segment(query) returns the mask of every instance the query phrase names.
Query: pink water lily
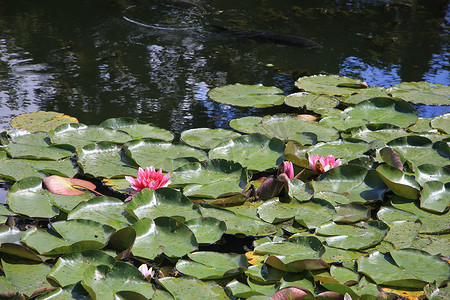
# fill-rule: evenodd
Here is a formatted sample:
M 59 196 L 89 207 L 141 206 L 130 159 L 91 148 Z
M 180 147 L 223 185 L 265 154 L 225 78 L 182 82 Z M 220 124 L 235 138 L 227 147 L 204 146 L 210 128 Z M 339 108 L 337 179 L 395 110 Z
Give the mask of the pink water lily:
M 167 187 L 171 183 L 170 178 L 170 173 L 164 174 L 162 173 L 162 169 L 156 172 L 154 167 L 150 166 L 145 169 L 139 168 L 138 175 L 136 179 L 129 176 L 125 176 L 126 180 L 130 183 L 132 188 L 134 189 L 133 194 L 138 192 L 145 188 L 147 188 L 155 190 L 162 187 Z
M 142 264 L 138 269 L 143 275 L 146 278 L 151 278 L 154 274 L 154 272 L 152 268 L 148 268 L 147 264 Z
M 312 170 L 318 174 L 326 172 L 331 169 L 341 165 L 341 161 L 339 159 L 335 159 L 333 155 L 329 155 L 325 157 L 316 155 L 314 155 L 309 157 L 309 165 L 311 169 Z
M 283 161 L 283 173 L 286 174 L 289 179 L 290 179 L 294 178 L 294 168 L 292 162 L 287 161 Z

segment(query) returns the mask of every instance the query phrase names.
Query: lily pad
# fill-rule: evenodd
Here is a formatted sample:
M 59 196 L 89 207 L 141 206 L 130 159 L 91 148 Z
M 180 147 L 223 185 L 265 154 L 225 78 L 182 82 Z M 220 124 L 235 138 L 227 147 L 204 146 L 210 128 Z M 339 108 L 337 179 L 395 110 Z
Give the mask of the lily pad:
M 412 134 L 404 129 L 403 129 L 393 125 L 387 124 L 368 124 L 363 127 L 352 132 L 352 138 L 359 139 L 368 142 L 368 143 L 377 140 L 381 140 L 386 143 L 396 138 L 408 136 Z
M 427 209 L 433 211 L 443 213 L 450 205 L 450 183 L 445 184 L 439 181 L 428 181 L 423 185 L 423 189 L 421 192 L 420 200 L 420 204 L 421 208 Z
M 253 135 L 242 136 L 221 144 L 209 152 L 209 157 L 212 159 L 223 159 L 237 162 L 251 170 L 256 170 L 261 171 L 278 166 L 280 158 L 284 152 L 285 145 L 281 140 L 274 138 L 270 138 L 264 135 L 258 134 L 251 134 Z
M 323 143 L 319 143 L 313 146 L 308 149 L 308 153 L 310 157 L 313 155 L 325 156 L 332 154 L 336 158 L 338 158 L 344 161 L 349 161 L 364 156 L 363 152 L 364 153 L 370 149 L 369 145 L 365 142 L 345 140 L 338 140 L 338 141 Z
M 104 265 L 92 265 L 87 268 L 83 276 L 82 285 L 89 293 L 93 299 L 121 299 L 118 294 L 121 292 L 134 292 L 143 296 L 146 298 L 150 298 L 153 296 L 155 288 L 146 280 L 138 269 L 127 263 L 123 262 L 117 262 L 111 267 Z
M 340 97 L 339 100 L 344 103 L 354 105 L 366 100 L 373 98 L 382 97 L 387 97 L 391 96 L 387 93 L 387 89 L 381 87 L 375 86 L 374 87 L 370 87 L 365 89 L 361 89 L 356 93 L 350 95 L 346 97 Z
M 396 97 L 398 97 L 410 102 L 418 104 L 437 105 L 450 105 L 450 87 L 439 84 L 425 82 L 405 82 L 392 86 L 387 92 Z
M 314 111 L 318 108 L 332 108 L 336 107 L 339 103 L 338 99 L 328 96 L 324 95 L 320 95 L 312 93 L 298 92 L 300 93 L 294 93 L 287 96 L 284 100 L 285 104 L 292 107 L 301 108 L 305 107 L 309 110 Z
M 56 282 L 61 286 L 66 286 L 72 284 L 74 284 L 83 279 L 83 273 L 92 265 L 96 266 L 101 265 L 105 265 L 111 267 L 115 264 L 115 258 L 99 250 L 87 250 L 87 251 L 68 254 L 60 257 L 47 276 Z
M 38 177 L 28 177 L 15 183 L 10 189 L 7 194 L 7 202 L 6 202 L 11 210 L 16 213 L 35 218 L 50 218 L 55 216 L 59 213 L 57 209 L 53 207 L 51 202 L 50 193 L 42 188 L 42 180 Z
M 355 249 L 353 250 L 365 249 L 375 245 L 382 241 L 388 232 L 389 228 L 386 224 L 380 221 L 371 220 L 366 222 L 365 221 L 350 225 L 342 225 L 332 222 L 321 226 L 315 231 L 319 235 L 327 236 L 326 241 L 327 245 L 342 249 Z
M 449 134 L 450 134 L 450 113 L 446 113 L 432 119 L 431 121 L 431 125 L 432 127 L 437 129 L 442 132 Z M 449 101 L 449 106 L 450 104 L 450 99 Z
M 54 112 L 38 111 L 40 112 L 36 112 L 23 114 L 14 118 L 11 122 L 11 126 L 18 129 L 26 130 L 30 132 L 44 131 L 47 132 L 53 129 L 62 124 L 72 123 L 76 123 L 79 121 L 75 118 L 62 113 Z
M 137 169 L 136 164 L 120 146 L 111 143 L 103 142 L 98 142 L 100 143 L 87 145 L 82 148 L 77 150 L 78 156 L 78 163 L 84 171 L 86 173 L 94 175 L 92 176 L 109 178 L 114 177 L 122 177 L 126 175 L 135 176 Z
M 105 142 L 124 143 L 132 139 L 130 135 L 123 131 L 100 127 L 101 126 L 89 126 L 77 123 L 73 123 L 69 124 L 64 124 L 59 126 L 55 129 L 50 131 L 48 134 L 52 142 L 58 144 L 70 144 L 76 148 L 80 148 L 89 144 L 103 141 Z
M 192 231 L 184 224 L 172 218 L 166 217 L 159 217 L 152 220 L 144 218 L 138 221 L 132 226 L 136 232 L 136 238 L 131 252 L 136 256 L 149 259 L 153 259 L 157 256 L 162 253 L 170 257 L 181 257 L 197 249 L 198 247 L 198 243 Z
M 444 183 L 446 183 L 450 182 L 450 166 L 448 166 L 440 167 L 433 164 L 424 164 L 418 166 L 415 171 L 415 178 L 417 182 L 422 186 L 425 182 L 438 180 Z
M 198 279 L 193 278 L 179 277 L 178 278 L 172 277 L 167 277 L 157 280 L 161 285 L 172 294 L 175 299 L 196 300 L 209 300 L 213 299 L 222 300 L 228 300 L 229 298 L 222 287 L 213 281 L 202 281 Z
M 264 131 L 259 125 L 262 119 L 262 117 L 250 116 L 240 118 L 236 119 L 232 119 L 230 122 L 230 127 L 238 131 L 251 134 L 254 133 L 263 133 Z
M 347 96 L 351 94 L 359 92 L 362 88 L 353 88 L 343 87 L 342 84 L 349 83 L 359 83 L 360 81 L 347 77 L 343 76 L 329 75 L 316 75 L 314 76 L 308 76 L 299 78 L 295 83 L 297 87 L 306 91 L 318 94 L 335 95 Z
M 8 152 L 8 154 L 13 158 L 36 159 L 56 160 L 72 156 L 73 154 L 73 147 L 65 147 L 61 145 L 50 145 L 46 142 L 47 134 L 43 132 L 30 133 L 22 132 L 16 132 L 14 133 L 10 133 L 11 139 L 10 143 L 2 147 Z
M 354 118 L 344 112 L 341 113 L 323 117 L 319 122 L 319 124 L 329 127 L 333 127 L 340 131 L 345 131 L 352 128 L 359 128 L 363 126 L 368 123 L 369 123 L 369 121 L 362 119 L 358 118 Z
M 210 244 L 214 243 L 219 240 L 226 231 L 227 230 L 225 222 L 212 217 L 200 218 L 190 220 L 185 223 L 188 228 L 193 232 L 199 244 L 203 243 Z
M 228 130 L 217 128 L 219 129 L 203 128 L 197 128 L 184 131 L 181 134 L 181 140 L 190 146 L 205 149 L 211 149 L 215 147 L 222 142 L 241 136 L 239 133 Z
M 112 118 L 104 121 L 98 126 L 113 129 L 123 131 L 129 134 L 133 139 L 150 138 L 169 142 L 173 140 L 174 136 L 171 132 L 164 129 L 153 126 L 145 122 L 131 118 Z
M 171 171 L 189 162 L 206 160 L 207 157 L 205 152 L 185 145 L 175 144 L 164 142 L 155 141 L 150 139 L 141 139 L 143 140 L 133 141 L 127 144 L 126 147 L 127 148 L 138 165 L 142 167 L 153 166 L 157 169 L 162 169 L 166 171 Z
M 240 164 L 235 162 L 218 159 L 215 159 L 204 162 L 187 164 L 175 170 L 171 174 L 172 186 L 184 186 L 183 190 L 183 194 L 189 197 L 216 198 L 228 196 L 241 193 L 247 184 L 247 174 Z
M 154 219 L 162 216 L 171 217 L 185 221 L 198 218 L 202 216 L 197 206 L 196 206 L 184 195 L 175 189 L 167 188 L 160 188 L 156 190 L 146 188 L 134 195 L 132 199 L 126 207 L 126 211 L 140 219 L 145 218 Z
M 324 192 L 332 192 L 339 193 L 349 198 L 351 202 L 364 202 L 372 200 L 382 200 L 387 189 L 387 187 L 383 182 L 377 173 L 373 170 L 368 170 L 362 166 L 352 165 L 341 165 L 326 172 L 320 175 L 317 180 L 313 182 L 313 186 L 315 193 Z
M 437 131 L 431 127 L 431 120 L 427 118 L 425 118 L 419 117 L 415 124 L 409 127 L 408 128 L 409 131 L 417 133 L 423 133 Z
M 410 199 L 417 199 L 421 188 L 419 184 L 413 179 L 413 177 L 406 174 L 394 167 L 384 164 L 377 167 L 376 171 L 387 186 L 395 193 L 400 196 Z
M 215 88 L 209 91 L 208 96 L 213 100 L 221 103 L 238 106 L 264 108 L 283 104 L 284 97 L 283 90 L 275 87 L 267 87 L 260 84 L 256 85 L 250 85 L 236 84 L 234 85 L 229 85 Z
M 385 123 L 395 125 L 404 128 L 415 123 L 418 118 L 417 110 L 410 104 L 400 99 L 383 97 L 379 97 L 363 101 L 359 103 L 354 107 L 349 108 L 344 111 L 354 118 L 366 119 L 372 123 Z

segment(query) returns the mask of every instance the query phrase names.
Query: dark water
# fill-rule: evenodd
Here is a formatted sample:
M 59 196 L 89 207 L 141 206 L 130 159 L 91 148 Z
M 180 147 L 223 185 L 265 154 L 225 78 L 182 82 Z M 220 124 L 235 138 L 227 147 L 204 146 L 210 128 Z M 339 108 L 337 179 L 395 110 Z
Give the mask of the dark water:
M 259 115 L 290 110 L 285 107 L 268 110 L 234 108 L 209 101 L 207 91 L 215 87 L 235 83 L 275 85 L 289 93 L 294 91 L 293 81 L 300 76 L 323 73 L 345 75 L 363 79 L 370 85 L 390 86 L 401 81 L 425 81 L 450 85 L 449 55 L 450 5 L 447 0 L 374 0 L 370 1 L 330 0 L 265 0 L 182 0 L 176 1 L 128 0 L 63 0 L 0 0 L 0 128 L 8 128 L 11 118 L 23 113 L 41 110 L 62 112 L 78 118 L 81 123 L 97 124 L 108 118 L 126 116 L 140 119 L 172 131 L 177 134 L 186 129 L 198 127 L 227 127 L 230 119 L 250 114 Z M 310 49 L 259 42 L 219 33 L 211 32 L 212 24 L 250 30 L 270 31 L 303 36 L 323 45 L 322 50 Z M 422 116 L 430 117 L 450 111 L 450 107 L 419 108 Z

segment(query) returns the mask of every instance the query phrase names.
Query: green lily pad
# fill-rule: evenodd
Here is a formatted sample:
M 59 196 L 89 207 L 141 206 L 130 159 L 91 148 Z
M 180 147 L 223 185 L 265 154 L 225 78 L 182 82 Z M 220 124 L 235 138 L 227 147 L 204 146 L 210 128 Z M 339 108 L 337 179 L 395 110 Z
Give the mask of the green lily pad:
M 72 220 L 68 221 L 59 221 L 51 224 L 55 231 L 36 228 L 32 228 L 26 231 L 22 238 L 22 242 L 42 255 L 57 255 L 88 250 L 94 250 L 103 248 L 106 244 L 110 236 L 113 232 L 115 228 L 92 221 L 86 220 Z
M 13 159 L 0 160 L 0 177 L 9 181 L 17 181 L 29 177 L 39 177 L 43 178 L 47 175 L 59 175 L 65 177 L 73 177 L 78 171 L 78 167 L 74 166 L 70 158 L 63 159 L 54 161 L 44 160 Z
M 418 118 L 417 110 L 410 104 L 400 99 L 383 97 L 379 97 L 363 101 L 359 103 L 354 107 L 349 108 L 344 111 L 354 118 L 366 119 L 372 123 L 385 123 L 390 124 L 404 128 L 415 123 Z
M 55 193 L 49 193 L 50 200 L 53 205 L 62 211 L 67 213 L 71 211 L 73 209 L 79 204 L 86 201 L 96 196 L 92 193 L 88 192 L 84 192 L 83 194 L 79 195 L 70 195 L 70 196 L 54 194 Z
M 442 132 L 449 134 L 450 134 L 450 113 L 446 113 L 432 119 L 431 121 L 431 125 L 432 127 L 437 129 Z M 450 102 L 449 100 L 449 104 L 450 106 Z
M 409 212 L 417 216 L 422 224 L 422 226 L 419 233 L 423 233 L 436 234 L 446 233 L 450 232 L 450 223 L 449 212 L 444 214 L 440 214 L 429 212 L 419 208 L 415 203 L 410 200 L 403 199 L 399 197 L 393 197 L 391 200 L 392 205 L 396 208 Z
M 338 95 L 345 96 L 361 91 L 361 88 L 353 88 L 343 87 L 342 84 L 349 83 L 359 83 L 360 81 L 347 77 L 343 76 L 329 75 L 316 75 L 314 76 L 308 76 L 299 78 L 295 83 L 297 87 L 306 91 L 318 94 L 334 95 Z
M 33 263 L 33 264 L 22 262 L 12 262 L 10 263 L 2 259 L 1 263 L 3 272 L 5 273 L 5 280 L 15 291 L 19 291 L 23 293 L 28 296 L 31 296 L 36 290 L 49 287 L 51 286 L 47 280 L 47 276 L 50 270 L 50 266 L 46 264 L 42 263 Z
M 332 222 L 321 226 L 315 231 L 319 235 L 327 236 L 326 242 L 329 246 L 344 249 L 355 249 L 353 250 L 365 249 L 375 245 L 382 241 L 388 232 L 389 228 L 386 224 L 380 221 L 371 220 L 366 222 L 361 222 L 350 225 L 342 225 Z
M 403 82 L 399 84 L 395 85 L 388 89 L 388 93 L 389 93 L 395 97 L 398 97 L 410 102 L 418 104 L 437 105 L 450 105 L 450 87 L 439 84 L 425 82 Z
M 450 166 L 448 166 L 440 167 L 433 164 L 424 164 L 418 166 L 415 171 L 415 180 L 422 186 L 425 182 L 438 180 L 444 183 L 446 183 L 450 182 Z
M 87 268 L 83 276 L 82 285 L 89 293 L 93 299 L 124 299 L 117 296 L 121 292 L 134 292 L 146 298 L 150 298 L 153 296 L 155 288 L 146 280 L 138 269 L 127 263 L 123 262 L 117 262 L 111 267 L 104 265 L 92 265 Z
M 228 277 L 233 277 L 246 270 L 248 266 L 248 264 L 246 256 L 242 254 L 226 253 L 222 253 L 204 251 L 200 252 L 189 253 L 188 256 L 192 261 L 184 260 L 179 260 L 176 265 L 177 270 L 183 273 L 183 274 L 201 279 L 218 279 Z
M 82 287 L 81 282 L 76 283 L 78 284 L 74 284 L 66 286 L 65 285 L 62 289 L 61 287 L 56 288 L 52 288 L 52 290 L 36 298 L 38 300 L 54 300 L 77 299 L 86 299 L 89 297 L 89 293 Z
M 378 175 L 374 170 L 367 170 L 364 166 L 350 165 L 341 165 L 322 174 L 313 182 L 313 186 L 315 194 L 323 191 L 339 193 L 349 198 L 351 202 L 364 202 L 372 200 L 382 200 L 387 189 L 386 186 Z
M 175 299 L 196 300 L 209 300 L 213 299 L 222 300 L 228 300 L 229 298 L 222 287 L 213 281 L 202 281 L 198 279 L 193 278 L 179 277 L 167 277 L 157 280 L 161 285 L 172 294 Z
M 299 207 L 295 212 L 295 220 L 300 224 L 306 228 L 310 229 L 319 227 L 321 225 L 329 222 L 334 219 L 337 215 L 335 208 L 328 202 L 322 199 L 316 199 L 314 198 L 309 201 L 301 203 Z
M 72 284 L 74 284 L 83 279 L 83 273 L 92 265 L 96 266 L 101 265 L 105 265 L 111 267 L 115 264 L 115 258 L 99 250 L 87 250 L 87 251 L 68 254 L 60 257 L 47 276 L 56 282 L 61 286 L 66 286 Z
M 295 200 L 288 202 L 282 202 L 277 198 L 273 198 L 267 201 L 266 201 L 258 207 L 257 212 L 260 218 L 265 221 L 274 224 L 282 222 L 290 219 L 294 217 L 298 209 L 300 209 L 301 205 L 299 201 Z
M 167 188 L 160 188 L 156 190 L 146 188 L 134 195 L 126 207 L 126 211 L 140 219 L 145 218 L 154 219 L 162 216 L 171 217 L 185 221 L 198 218 L 202 216 L 198 207 L 193 204 L 187 197 L 175 189 Z
M 443 213 L 450 205 L 450 183 L 445 184 L 439 181 L 428 181 L 423 185 L 423 189 L 420 196 L 420 204 L 421 208 L 427 209 L 433 211 Z
M 432 143 L 430 139 L 420 136 L 408 136 L 395 139 L 386 144 L 387 146 L 394 149 L 401 155 L 402 155 L 415 166 L 426 164 L 431 162 L 434 164 L 443 166 L 447 164 L 449 160 L 450 156 L 450 150 L 448 145 L 444 142 L 440 141 Z
M 263 133 L 264 131 L 259 125 L 262 119 L 262 117 L 250 116 L 240 118 L 231 120 L 230 123 L 230 127 L 238 131 L 251 134 L 254 133 Z
M 80 148 L 86 145 L 98 142 L 113 142 L 122 144 L 132 139 L 132 136 L 125 132 L 124 131 L 111 129 L 98 126 L 89 126 L 77 123 L 72 123 L 70 124 L 64 124 L 59 126 L 55 129 L 50 131 L 48 134 L 52 142 L 56 144 L 70 144 L 76 148 Z
M 419 184 L 413 179 L 413 177 L 406 174 L 394 167 L 384 164 L 379 166 L 378 166 L 376 170 L 386 185 L 396 194 L 400 196 L 404 197 L 408 199 L 417 199 L 421 188 Z
M 445 257 L 450 256 L 450 235 L 448 234 L 435 235 L 423 234 L 419 234 L 412 242 L 410 248 L 418 249 L 429 253 L 433 255 L 439 255 Z
M 419 117 L 415 124 L 409 127 L 408 128 L 409 131 L 417 133 L 423 133 L 437 131 L 431 127 L 431 120 L 427 118 L 425 118 Z
M 249 236 L 256 236 L 269 235 L 275 233 L 277 230 L 275 226 L 271 224 L 264 222 L 259 219 L 235 213 L 229 210 L 217 208 L 207 205 L 201 205 L 200 208 L 203 217 L 213 217 L 225 222 L 227 229 L 226 234 L 233 234 Z
M 150 138 L 169 142 L 173 140 L 174 136 L 171 132 L 164 129 L 153 126 L 145 122 L 131 118 L 111 118 L 102 122 L 99 126 L 101 127 L 113 129 L 123 131 L 129 134 L 133 139 Z
M 103 142 L 98 142 L 100 143 L 86 145 L 82 148 L 77 150 L 78 156 L 78 163 L 85 172 L 94 176 L 99 177 L 111 178 L 112 177 L 122 177 L 126 175 L 133 176 L 137 173 L 136 163 L 133 161 L 122 147 L 111 143 Z
M 363 126 L 368 123 L 368 122 L 369 121 L 358 118 L 354 118 L 344 112 L 341 113 L 323 117 L 319 122 L 319 124 L 329 127 L 333 127 L 340 131 L 345 131 L 352 128 L 359 128 Z
M 391 96 L 387 93 L 387 89 L 381 87 L 375 86 L 374 87 L 370 87 L 365 89 L 361 89 L 357 92 L 359 93 L 352 94 L 346 97 L 340 97 L 339 100 L 344 103 L 348 104 L 355 105 L 361 102 L 372 98 L 383 97 L 389 97 Z
M 135 141 L 133 141 L 125 145 L 138 165 L 142 167 L 153 166 L 157 169 L 162 169 L 166 171 L 171 171 L 189 162 L 206 160 L 206 155 L 203 151 L 184 145 L 174 144 L 146 139 Z M 187 158 L 189 160 L 181 159 L 183 158 Z
M 292 107 L 301 108 L 305 107 L 309 110 L 314 111 L 318 108 L 332 108 L 336 107 L 339 103 L 338 99 L 328 96 L 324 95 L 320 95 L 312 93 L 298 92 L 300 93 L 294 93 L 287 96 L 284 100 L 285 104 Z
M 171 177 L 172 185 L 177 186 L 184 186 L 183 190 L 183 194 L 189 197 L 216 198 L 228 196 L 241 193 L 247 184 L 247 174 L 240 164 L 233 162 L 220 159 L 214 159 L 204 162 L 187 164 L 178 168 L 171 173 Z
M 188 228 L 193 232 L 199 244 L 203 243 L 207 244 L 211 244 L 219 240 L 226 231 L 227 230 L 225 222 L 212 217 L 200 217 L 202 218 L 192 219 L 185 223 Z
M 229 85 L 215 88 L 209 91 L 208 96 L 213 100 L 222 103 L 236 106 L 251 107 L 256 107 L 261 108 L 275 106 L 283 104 L 284 97 L 283 90 L 275 87 L 267 87 L 260 84 L 256 85 L 250 85 L 237 84 L 233 85 Z
M 49 145 L 46 141 L 47 133 L 41 132 L 31 133 L 20 131 L 10 133 L 11 139 L 9 143 L 3 147 L 12 158 L 37 159 L 56 160 L 68 157 L 73 156 L 73 147 L 66 147 L 62 145 Z
M 404 129 L 398 127 L 393 125 L 387 124 L 368 124 L 363 127 L 352 132 L 352 138 L 359 139 L 368 142 L 368 143 L 377 140 L 381 140 L 386 143 L 396 138 L 412 135 Z
M 325 157 L 331 154 L 337 159 L 338 158 L 344 161 L 349 161 L 363 156 L 363 152 L 364 153 L 369 150 L 369 145 L 365 142 L 345 140 L 338 140 L 338 141 L 323 143 L 319 143 L 309 148 L 308 151 L 309 156 L 316 155 L 323 156 Z
M 153 259 L 157 256 L 162 253 L 170 257 L 181 257 L 197 249 L 198 247 L 198 243 L 192 231 L 184 224 L 172 218 L 166 217 L 159 217 L 152 220 L 144 218 L 132 225 L 136 232 L 136 238 L 131 252 L 136 256 L 149 259 Z
M 42 180 L 38 177 L 28 177 L 15 183 L 9 190 L 7 194 L 7 200 L 6 202 L 11 210 L 16 213 L 35 218 L 51 218 L 55 216 L 59 213 L 57 209 L 53 207 L 51 200 L 50 193 L 42 188 Z
M 248 298 L 256 295 L 260 295 L 262 294 L 252 289 L 247 285 L 236 280 L 233 280 L 227 284 L 226 288 L 230 290 L 234 297 L 239 297 L 247 299 Z
M 33 132 L 42 131 L 47 132 L 53 129 L 62 124 L 73 123 L 77 123 L 78 121 L 76 118 L 65 115 L 62 113 L 55 112 L 37 111 L 39 112 L 28 113 L 20 115 L 14 118 L 11 122 L 11 126 L 17 129 L 28 130 L 26 131 Z
M 336 212 L 338 215 L 334 217 L 333 221 L 337 223 L 354 223 L 367 220 L 370 218 L 370 213 L 369 209 L 365 205 L 358 203 L 351 203 L 347 204 L 344 204 L 336 206 L 335 207 Z
M 124 207 L 123 202 L 116 198 L 100 196 L 91 199 L 85 202 L 81 203 L 68 214 L 67 218 L 68 220 L 81 219 L 90 220 L 105 224 L 118 229 L 129 226 L 131 222 L 134 222 L 133 218 L 126 213 Z
M 219 129 L 203 128 L 197 128 L 184 131 L 181 134 L 181 140 L 190 146 L 205 149 L 211 149 L 215 147 L 222 142 L 241 136 L 239 133 L 228 130 L 217 128 Z
M 251 134 L 253 135 L 242 136 L 221 144 L 209 152 L 209 157 L 212 159 L 223 159 L 237 162 L 251 170 L 257 170 L 261 171 L 278 166 L 280 158 L 284 151 L 285 145 L 281 140 L 274 138 L 270 138 L 264 135 L 258 134 Z

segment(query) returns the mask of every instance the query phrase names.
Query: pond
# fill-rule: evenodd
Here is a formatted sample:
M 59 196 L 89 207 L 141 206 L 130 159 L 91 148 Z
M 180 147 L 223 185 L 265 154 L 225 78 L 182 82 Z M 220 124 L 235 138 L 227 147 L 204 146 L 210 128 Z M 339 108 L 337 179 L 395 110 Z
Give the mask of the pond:
M 107 118 L 127 116 L 140 119 L 178 134 L 183 130 L 200 127 L 227 128 L 230 119 L 252 114 L 257 115 L 293 110 L 286 107 L 268 110 L 243 109 L 212 103 L 206 94 L 211 88 L 234 83 L 275 85 L 290 94 L 295 89 L 293 83 L 298 77 L 323 73 L 342 75 L 362 79 L 370 85 L 388 86 L 405 81 L 425 81 L 450 85 L 448 33 L 450 16 L 449 2 L 445 0 L 422 1 L 368 0 L 287 1 L 185 0 L 152 0 L 50 1 L 22 1 L 0 0 L 0 128 L 9 128 L 10 119 L 19 114 L 41 110 L 64 112 L 87 124 L 98 124 Z M 214 26 L 244 30 L 265 31 L 305 37 L 321 45 L 321 49 L 309 49 L 270 42 L 266 43 L 216 30 Z M 423 107 L 419 109 L 421 116 L 431 117 L 450 111 L 450 107 Z

